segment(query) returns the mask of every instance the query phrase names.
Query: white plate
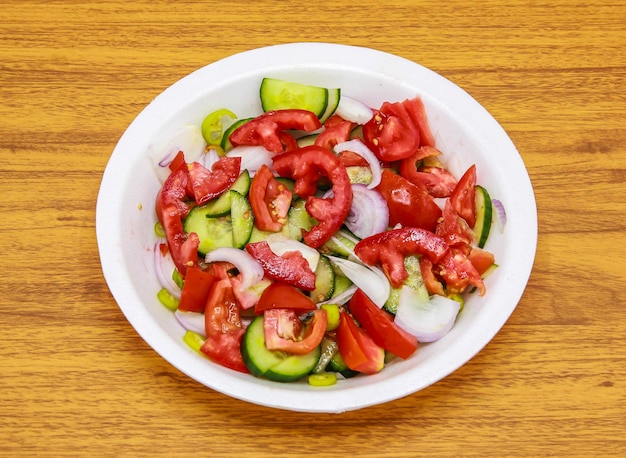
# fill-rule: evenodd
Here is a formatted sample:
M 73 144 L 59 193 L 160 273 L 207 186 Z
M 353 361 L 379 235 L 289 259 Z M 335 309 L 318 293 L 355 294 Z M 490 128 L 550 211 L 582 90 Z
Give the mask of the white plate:
M 520 300 L 532 268 L 537 242 L 537 217 L 533 190 L 521 157 L 504 130 L 480 104 L 460 88 L 441 76 L 415 63 L 393 55 L 366 48 L 320 43 L 294 43 L 263 48 L 237 54 L 206 66 L 181 79 L 153 100 L 130 125 L 115 148 L 103 176 L 97 206 L 97 235 L 103 272 L 111 292 L 128 320 L 145 341 L 170 363 L 188 376 L 213 389 L 238 399 L 275 408 L 312 412 L 343 412 L 398 399 L 429 386 L 462 366 L 484 347 L 502 327 Z M 153 207 L 159 184 L 148 155 L 158 138 L 166 138 L 182 126 L 199 123 L 207 113 L 226 106 L 242 118 L 262 113 L 258 93 L 260 81 L 266 76 L 343 89 L 343 93 L 377 107 L 384 101 L 399 101 L 419 95 L 424 102 L 436 145 L 448 157 L 448 166 L 457 177 L 472 163 L 476 163 L 478 182 L 505 205 L 508 220 L 502 233 L 496 223 L 486 249 L 494 253 L 500 267 L 486 281 L 486 297 L 470 296 L 453 330 L 440 341 L 420 347 L 416 354 L 406 361 L 396 360 L 378 374 L 343 380 L 331 387 L 312 387 L 304 383 L 284 384 L 262 380 L 221 367 L 189 349 L 182 341 L 183 330 L 170 312 L 155 299 L 159 287 L 152 263 L 155 215 Z

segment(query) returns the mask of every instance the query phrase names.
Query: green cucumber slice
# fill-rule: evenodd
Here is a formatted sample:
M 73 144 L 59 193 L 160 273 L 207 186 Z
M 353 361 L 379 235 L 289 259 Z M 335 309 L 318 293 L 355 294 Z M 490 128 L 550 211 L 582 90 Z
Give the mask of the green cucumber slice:
M 335 280 L 335 273 L 332 265 L 329 259 L 325 256 L 321 255 L 315 272 L 316 278 L 314 290 L 310 292 L 310 297 L 316 304 L 331 298 L 334 290 Z
M 326 109 L 322 115 L 318 116 L 322 124 L 326 122 L 335 112 L 339 104 L 341 96 L 341 90 L 338 88 L 334 88 L 332 89 L 328 89 L 327 104 Z
M 233 247 L 232 223 L 230 216 L 211 217 L 207 215 L 208 211 L 206 206 L 199 206 L 192 209 L 185 219 L 183 225 L 184 231 L 187 233 L 195 232 L 198 236 L 200 241 L 198 248 L 198 252 L 203 256 L 213 249 L 220 247 Z
M 314 224 L 315 226 L 315 221 L 307 212 L 305 208 L 306 201 L 300 199 L 294 202 L 288 213 L 288 223 L 289 233 L 292 238 L 298 241 L 301 241 L 303 237 L 302 232 L 303 229 L 309 231 Z
M 244 363 L 253 375 L 279 382 L 292 382 L 300 379 L 309 374 L 316 366 L 321 354 L 320 346 L 306 355 L 290 355 L 283 352 L 267 350 L 265 343 L 263 320 L 263 314 L 253 320 L 248 327 L 242 340 L 241 351 Z
M 487 190 L 483 187 L 477 184 L 475 188 L 476 221 L 474 227 L 474 238 L 479 248 L 483 248 L 488 240 L 493 220 L 493 208 L 490 196 Z
M 424 284 L 419 263 L 420 256 L 411 255 L 404 258 L 404 264 L 405 268 L 408 273 L 408 277 L 403 284 L 409 286 L 419 292 L 422 298 L 426 300 L 428 299 L 428 292 Z M 394 288 L 392 287 L 388 298 L 384 305 L 385 310 L 395 315 L 397 311 L 400 297 L 401 288 Z
M 232 143 L 230 142 L 229 138 L 233 131 L 253 118 L 243 118 L 245 119 L 240 119 L 231 124 L 230 127 L 225 130 L 220 146 L 224 152 L 230 151 L 233 147 Z
M 248 201 L 243 195 L 236 191 L 229 191 L 231 204 L 231 215 L 233 246 L 242 249 L 250 239 L 254 223 L 254 219 L 251 207 Z
M 311 111 L 319 118 L 325 114 L 329 92 L 326 88 L 291 82 L 273 78 L 263 78 L 260 89 L 260 96 L 262 107 L 265 112 L 283 109 L 301 109 Z

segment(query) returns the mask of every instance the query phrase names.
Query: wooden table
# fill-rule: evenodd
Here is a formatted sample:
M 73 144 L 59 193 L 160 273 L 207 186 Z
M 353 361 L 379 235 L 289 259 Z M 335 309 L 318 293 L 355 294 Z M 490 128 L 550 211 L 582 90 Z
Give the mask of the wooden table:
M 626 456 L 626 121 L 626 2 L 554 0 L 546 1 L 363 1 L 344 4 L 336 1 L 174 2 L 110 1 L 2 1 L 0 27 L 0 266 L 0 456 L 394 456 Z M 509 133 L 525 161 L 535 189 L 539 216 L 539 240 L 535 265 L 526 292 L 509 321 L 491 343 L 465 366 L 427 389 L 391 403 L 339 415 L 292 413 L 251 405 L 207 389 L 174 369 L 145 344 L 125 319 L 108 290 L 101 272 L 95 234 L 95 204 L 101 176 L 116 142 L 134 117 L 160 92 L 186 74 L 231 54 L 260 46 L 297 41 L 326 41 L 374 47 L 419 62 L 457 83 L 485 106 Z

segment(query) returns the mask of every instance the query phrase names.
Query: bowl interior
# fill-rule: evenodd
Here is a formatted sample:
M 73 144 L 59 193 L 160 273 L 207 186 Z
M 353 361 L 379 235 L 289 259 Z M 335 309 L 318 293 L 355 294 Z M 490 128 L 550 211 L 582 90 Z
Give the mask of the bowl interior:
M 104 174 L 97 204 L 97 234 L 103 271 L 110 289 L 125 316 L 141 336 L 172 365 L 204 385 L 238 399 L 278 408 L 314 412 L 342 412 L 396 399 L 421 389 L 448 375 L 475 355 L 497 333 L 517 305 L 528 280 L 535 254 L 537 227 L 534 196 L 525 167 L 515 147 L 498 123 L 470 96 L 448 80 L 419 65 L 396 56 L 365 48 L 319 43 L 299 43 L 258 49 L 235 55 L 207 66 L 187 76 L 166 90 L 144 109 L 123 134 L 111 157 Z M 160 184 L 153 167 L 152 151 L 184 125 L 199 125 L 207 113 L 225 106 L 242 118 L 262 113 L 258 93 L 261 79 L 266 76 L 343 89 L 343 93 L 377 108 L 383 101 L 399 101 L 419 95 L 424 102 L 437 147 L 443 151 L 448 168 L 458 177 L 472 164 L 476 164 L 479 183 L 488 189 L 492 197 L 502 201 L 507 213 L 507 221 L 503 231 L 496 220 L 486 248 L 494 253 L 499 267 L 486 281 L 487 296 L 468 295 L 465 308 L 451 332 L 436 343 L 421 345 L 417 353 L 406 361 L 396 360 L 377 375 L 343 380 L 333 387 L 310 387 L 306 383 L 282 384 L 261 380 L 223 368 L 189 349 L 182 340 L 184 330 L 155 297 L 159 287 L 152 260 L 156 240 L 154 203 Z

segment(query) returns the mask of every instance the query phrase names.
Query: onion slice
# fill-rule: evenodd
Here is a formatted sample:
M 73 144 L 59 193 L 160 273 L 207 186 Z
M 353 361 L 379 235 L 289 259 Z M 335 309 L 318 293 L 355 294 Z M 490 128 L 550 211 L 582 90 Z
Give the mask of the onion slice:
M 365 124 L 373 117 L 373 113 L 372 109 L 362 102 L 353 98 L 342 94 L 335 113 L 345 120 L 360 124 Z
M 241 145 L 243 146 L 238 146 L 229 151 L 226 155 L 229 157 L 241 157 L 241 170 L 247 169 L 252 177 L 258 169 L 264 164 L 271 168 L 273 164 L 272 158 L 275 154 L 269 151 L 262 146 L 253 146 Z
M 389 209 L 386 201 L 380 193 L 361 184 L 352 184 L 352 190 L 353 198 L 351 208 L 347 217 L 345 223 L 349 230 L 355 235 L 361 239 L 385 231 L 389 224 Z
M 416 290 L 406 285 L 401 288 L 399 303 L 395 319 L 397 325 L 417 338 L 419 342 L 433 342 L 440 339 L 447 334 L 454 325 L 458 313 L 460 309 L 460 303 L 456 301 L 436 294 L 427 300 Z
M 206 337 L 205 319 L 205 315 L 201 313 L 193 312 L 185 312 L 177 309 L 174 314 L 178 322 L 187 330 L 189 330 Z
M 286 253 L 296 251 L 301 254 L 303 258 L 307 261 L 312 272 L 315 272 L 320 258 L 320 254 L 316 249 L 312 248 L 305 244 L 280 234 L 276 233 L 267 237 L 266 240 L 272 252 L 280 257 Z
M 382 171 L 380 163 L 378 159 L 372 151 L 359 139 L 354 139 L 344 142 L 339 143 L 333 148 L 337 154 L 345 151 L 349 151 L 357 154 L 364 158 L 369 164 L 372 174 L 372 181 L 366 186 L 371 189 L 380 184 Z
M 181 291 L 180 287 L 173 281 L 172 274 L 175 269 L 175 265 L 168 250 L 164 255 L 161 251 L 160 245 L 166 243 L 164 240 L 158 240 L 155 244 L 153 252 L 154 265 L 156 274 L 159 282 L 162 287 L 168 290 L 171 295 L 177 299 L 180 299 Z
M 391 291 L 391 287 L 389 281 L 382 270 L 372 266 L 367 266 L 360 263 L 333 256 L 327 256 L 335 266 L 339 268 L 345 276 L 349 279 L 360 289 L 381 309 L 389 297 Z
M 332 304 L 343 305 L 349 301 L 352 297 L 358 288 L 355 284 L 348 286 L 343 292 L 332 298 L 322 302 L 318 303 L 318 305 L 328 304 Z
M 209 263 L 211 262 L 224 261 L 229 262 L 236 266 L 240 273 L 241 279 L 238 290 L 243 291 L 254 285 L 263 279 L 264 273 L 262 266 L 254 257 L 247 252 L 236 248 L 226 247 L 219 247 L 209 252 L 205 257 L 205 261 Z
M 507 218 L 506 216 L 506 212 L 504 206 L 500 200 L 496 199 L 492 199 L 492 203 L 493 207 L 495 207 L 498 214 L 498 219 L 500 232 L 504 232 L 504 227 L 506 223 Z

